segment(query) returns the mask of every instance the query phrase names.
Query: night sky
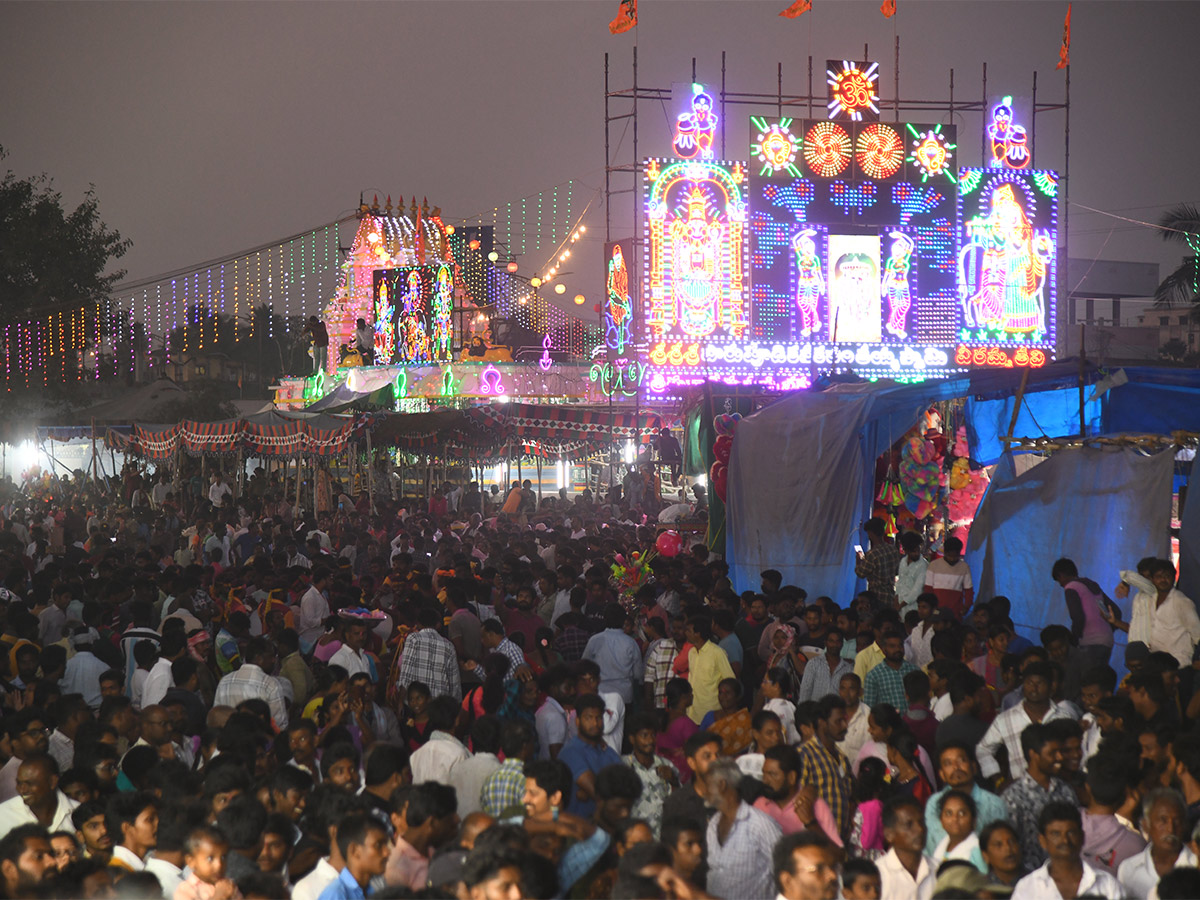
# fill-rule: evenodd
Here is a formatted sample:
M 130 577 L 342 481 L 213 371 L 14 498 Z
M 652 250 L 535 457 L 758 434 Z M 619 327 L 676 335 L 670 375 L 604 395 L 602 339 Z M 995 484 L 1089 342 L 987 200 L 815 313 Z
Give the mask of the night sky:
M 689 79 L 694 55 L 700 80 L 719 87 L 721 50 L 727 50 L 729 90 L 775 92 L 777 61 L 784 63 L 784 94 L 805 92 L 809 53 L 820 75 L 825 58 L 861 58 L 864 42 L 881 65 L 883 98 L 892 97 L 893 41 L 901 36 L 901 97 L 946 98 L 950 68 L 956 69 L 956 98 L 981 98 L 980 64 L 988 62 L 989 93 L 1029 94 L 1035 68 L 1042 103 L 1062 99 L 1065 73 L 1055 71 L 1066 2 L 900 0 L 896 18 L 881 17 L 878 0 L 813 0 L 815 10 L 794 21 L 776 16 L 785 3 L 642 0 L 640 28 L 614 37 L 606 28 L 617 2 L 443 2 L 317 3 L 5 3 L 0 6 L 0 143 L 11 153 L 4 166 L 23 176 L 45 171 L 74 205 L 89 182 L 97 187 L 103 219 L 134 242 L 122 263 L 133 280 L 228 254 L 326 223 L 353 210 L 360 192 L 426 197 L 452 222 L 575 179 L 580 209 L 593 188 L 603 187 L 603 54 L 612 54 L 614 87 L 631 83 L 631 48 L 639 45 L 642 84 L 662 87 Z M 1200 81 L 1200 55 L 1195 52 L 1200 3 L 1076 1 L 1072 22 L 1071 201 L 1152 222 L 1167 205 L 1200 199 L 1194 90 Z M 1072 208 L 1070 254 L 1177 264 L 1183 254 L 1153 231 Z M 1063 168 L 1063 115 L 1037 117 L 1037 167 Z M 666 110 L 644 105 L 639 125 L 640 155 L 669 154 Z M 565 278 L 569 293 L 600 290 L 599 252 L 595 246 L 573 259 L 579 274 Z M 729 116 L 728 157 L 745 159 L 748 107 L 733 107 Z M 965 164 L 979 164 L 978 115 L 957 120 Z M 603 239 L 603 209 L 598 198 L 584 221 L 594 242 Z M 546 261 L 532 256 L 519 260 L 527 275 Z

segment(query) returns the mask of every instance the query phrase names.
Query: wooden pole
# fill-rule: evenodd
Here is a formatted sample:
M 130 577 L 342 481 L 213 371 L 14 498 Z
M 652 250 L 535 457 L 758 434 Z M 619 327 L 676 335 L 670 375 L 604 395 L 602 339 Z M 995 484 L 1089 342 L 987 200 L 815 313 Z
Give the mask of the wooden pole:
M 369 427 L 366 431 L 366 450 L 367 458 L 366 462 L 367 474 L 367 485 L 369 500 L 369 509 L 372 515 L 376 513 L 374 499 L 374 479 L 373 475 L 374 463 L 371 431 Z
M 95 420 L 93 416 L 91 420 L 91 436 L 92 458 L 92 473 L 94 483 L 98 483 L 96 452 L 95 427 Z
M 1021 378 L 1016 396 L 1012 415 L 1010 421 L 1007 436 L 1003 438 L 1006 450 L 1013 441 L 1014 432 L 1027 383 L 1030 368 L 1026 367 L 1022 369 Z

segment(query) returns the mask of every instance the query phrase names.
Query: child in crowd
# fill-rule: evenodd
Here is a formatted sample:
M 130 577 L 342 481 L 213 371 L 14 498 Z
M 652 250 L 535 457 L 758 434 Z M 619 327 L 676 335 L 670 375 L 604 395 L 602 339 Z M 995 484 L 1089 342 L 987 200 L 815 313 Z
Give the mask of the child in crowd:
M 185 846 L 185 862 L 191 874 L 176 889 L 173 900 L 240 900 L 241 895 L 233 881 L 225 877 L 226 860 L 229 850 L 228 843 L 217 829 L 206 825 L 194 829 L 188 836 Z

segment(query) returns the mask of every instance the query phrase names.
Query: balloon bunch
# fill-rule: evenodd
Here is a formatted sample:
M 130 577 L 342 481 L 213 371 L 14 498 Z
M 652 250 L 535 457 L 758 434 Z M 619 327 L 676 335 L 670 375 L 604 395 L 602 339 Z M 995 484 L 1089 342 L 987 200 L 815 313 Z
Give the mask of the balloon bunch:
M 735 431 L 741 419 L 741 413 L 724 413 L 716 416 L 713 421 L 713 426 L 717 436 L 712 447 L 715 460 L 708 474 L 711 486 L 722 503 L 726 500 L 728 469 Z
M 940 490 L 941 468 L 938 461 L 940 457 L 933 442 L 914 434 L 902 448 L 899 475 L 905 496 L 904 501 L 906 506 L 918 520 L 925 518 L 933 512 L 937 505 Z

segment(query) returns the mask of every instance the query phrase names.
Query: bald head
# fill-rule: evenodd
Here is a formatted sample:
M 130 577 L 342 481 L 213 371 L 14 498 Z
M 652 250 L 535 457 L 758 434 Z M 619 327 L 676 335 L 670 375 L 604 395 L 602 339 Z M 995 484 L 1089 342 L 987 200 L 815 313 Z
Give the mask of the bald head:
M 214 706 L 208 713 L 206 719 L 206 728 L 213 729 L 221 730 L 235 711 L 233 707 L 221 705 L 222 706 Z
M 57 803 L 58 767 L 56 761 L 46 754 L 35 754 L 24 759 L 18 768 L 16 779 L 16 791 L 30 809 L 40 809 Z
M 157 747 L 170 742 L 174 740 L 174 727 L 170 715 L 165 708 L 159 705 L 153 705 L 143 708 L 141 715 L 141 727 L 142 737 L 149 745 Z

